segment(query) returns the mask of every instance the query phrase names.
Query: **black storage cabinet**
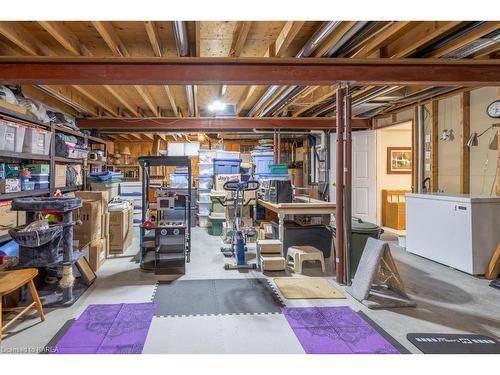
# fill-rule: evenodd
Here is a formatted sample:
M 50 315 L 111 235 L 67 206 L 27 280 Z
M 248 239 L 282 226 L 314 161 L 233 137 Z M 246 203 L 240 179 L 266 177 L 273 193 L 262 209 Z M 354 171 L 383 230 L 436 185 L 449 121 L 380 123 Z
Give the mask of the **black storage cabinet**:
M 323 252 L 324 258 L 329 258 L 331 253 L 332 245 L 332 239 L 333 237 L 331 228 L 325 225 L 301 226 L 292 221 L 285 221 L 284 226 L 284 241 L 283 247 L 284 255 L 286 258 L 288 248 L 292 246 L 312 246 Z M 278 239 L 279 235 L 279 227 L 277 222 L 271 222 L 273 229 L 273 239 Z

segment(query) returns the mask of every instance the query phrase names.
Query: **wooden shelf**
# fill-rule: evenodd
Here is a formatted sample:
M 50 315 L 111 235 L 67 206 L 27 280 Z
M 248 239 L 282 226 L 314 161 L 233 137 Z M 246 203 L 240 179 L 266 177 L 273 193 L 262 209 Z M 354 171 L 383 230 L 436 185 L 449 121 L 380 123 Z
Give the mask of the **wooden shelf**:
M 45 195 L 50 193 L 50 189 L 41 189 L 37 190 L 31 190 L 18 192 L 10 193 L 0 194 L 0 200 L 9 200 L 17 198 L 21 198 L 33 196 L 38 196 Z
M 15 111 L 1 106 L 0 109 L 0 117 L 4 118 L 8 117 L 12 119 L 24 121 L 36 125 L 49 129 L 51 128 L 50 122 L 49 124 L 38 121 L 38 120 L 31 116 L 21 113 Z
M 87 160 L 88 164 L 93 165 L 106 165 L 106 162 L 102 161 L 94 160 Z
M 85 138 L 85 134 L 81 133 L 81 132 L 70 128 L 64 127 L 60 125 L 54 125 L 54 129 L 59 132 L 71 135 L 82 138 Z
M 71 163 L 82 164 L 83 164 L 83 159 L 73 159 L 64 157 L 56 156 L 54 158 L 55 162 Z
M 50 156 L 48 155 L 35 154 L 19 152 L 7 151 L 0 150 L 0 159 L 4 160 L 5 159 L 9 159 L 30 160 L 37 160 L 50 161 Z

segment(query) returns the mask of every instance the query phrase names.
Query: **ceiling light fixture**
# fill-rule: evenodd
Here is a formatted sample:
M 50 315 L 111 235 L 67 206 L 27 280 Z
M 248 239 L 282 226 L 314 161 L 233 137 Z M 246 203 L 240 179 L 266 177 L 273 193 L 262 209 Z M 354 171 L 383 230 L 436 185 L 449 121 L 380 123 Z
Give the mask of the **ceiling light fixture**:
M 211 103 L 208 106 L 208 110 L 211 112 L 219 112 L 223 111 L 226 107 L 226 105 L 223 101 L 216 99 L 218 100 L 215 100 Z

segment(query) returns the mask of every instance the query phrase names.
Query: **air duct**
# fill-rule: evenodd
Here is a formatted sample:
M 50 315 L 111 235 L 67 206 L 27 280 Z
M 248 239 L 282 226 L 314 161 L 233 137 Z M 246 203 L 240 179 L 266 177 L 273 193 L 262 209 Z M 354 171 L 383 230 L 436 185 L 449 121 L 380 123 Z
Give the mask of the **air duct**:
M 173 28 L 176 45 L 179 57 L 186 57 L 190 55 L 189 39 L 188 36 L 186 21 L 173 21 Z M 189 112 L 191 116 L 195 116 L 196 114 L 195 96 L 194 91 L 194 86 L 190 85 L 185 86 L 187 99 Z
M 340 25 L 341 21 L 329 21 L 323 23 L 319 30 L 314 33 L 313 35 L 303 47 L 296 55 L 297 58 L 305 57 L 309 57 L 326 38 Z M 250 117 L 255 115 L 258 111 L 278 90 L 280 86 L 274 85 L 269 87 L 263 95 L 247 114 Z M 282 100 L 288 96 L 291 92 L 297 88 L 297 86 L 289 86 L 281 96 L 272 103 L 269 107 L 275 107 L 279 106 L 278 99 Z M 262 113 L 260 117 L 265 116 Z

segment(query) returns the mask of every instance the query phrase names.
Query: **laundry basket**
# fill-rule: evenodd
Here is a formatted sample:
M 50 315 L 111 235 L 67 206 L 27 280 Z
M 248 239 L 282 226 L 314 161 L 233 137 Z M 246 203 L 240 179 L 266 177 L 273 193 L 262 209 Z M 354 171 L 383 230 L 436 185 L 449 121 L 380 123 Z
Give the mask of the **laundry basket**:
M 50 265 L 56 263 L 58 260 L 58 249 L 63 233 L 63 227 L 59 225 L 55 225 L 48 229 L 36 231 L 22 232 L 15 229 L 9 230 L 9 234 L 14 241 L 20 245 L 19 254 L 19 261 L 18 266 L 23 267 L 40 267 Z

